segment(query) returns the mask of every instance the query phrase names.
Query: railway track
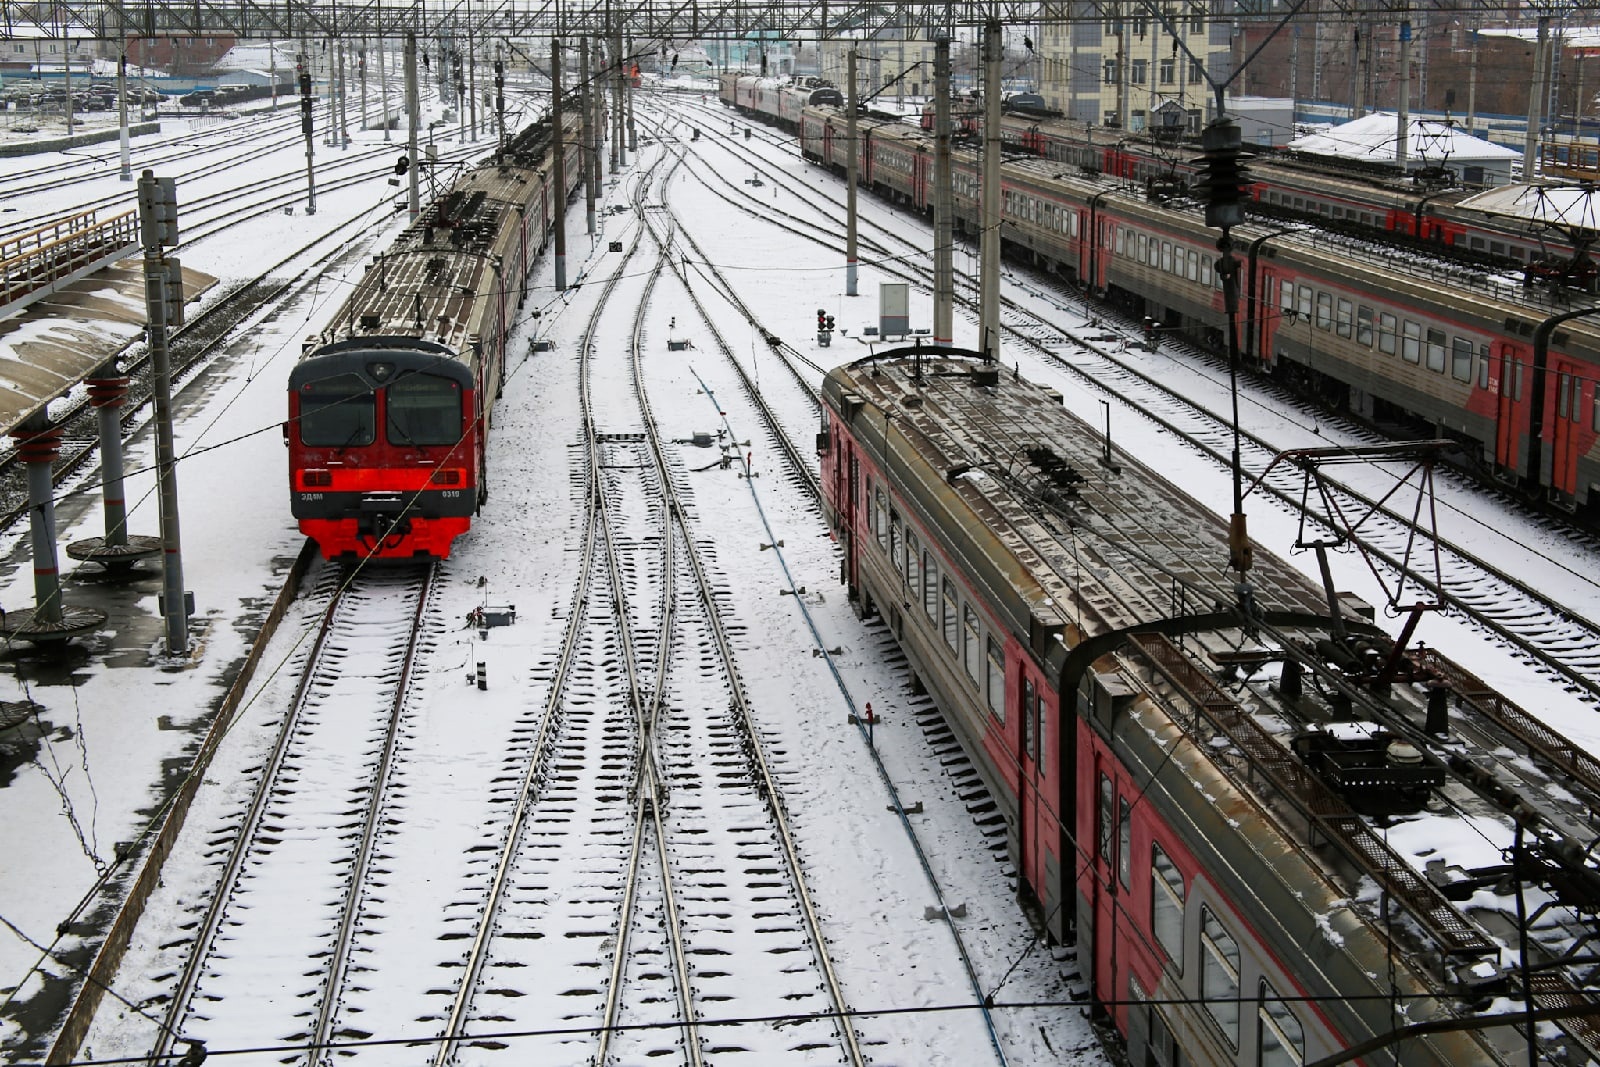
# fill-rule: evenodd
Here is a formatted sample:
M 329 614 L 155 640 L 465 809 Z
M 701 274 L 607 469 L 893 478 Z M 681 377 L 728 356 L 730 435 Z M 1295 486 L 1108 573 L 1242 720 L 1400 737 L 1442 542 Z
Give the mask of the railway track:
M 348 576 L 336 568 L 325 568 L 317 598 L 327 603 L 312 641 L 298 691 L 268 756 L 239 830 L 221 862 L 216 889 L 195 928 L 150 1059 L 159 1062 L 200 1030 L 226 1032 L 245 1045 L 273 1045 L 292 1039 L 323 1046 L 330 1038 L 338 992 L 349 974 L 357 908 L 373 856 L 383 798 L 397 772 L 395 754 L 405 715 L 409 678 L 416 662 L 434 573 L 431 567 L 403 572 L 363 572 Z M 307 1027 L 304 1033 L 284 1033 L 287 1025 Z
M 1404 547 L 1416 537 L 1410 517 L 1379 504 L 1380 489 L 1368 491 L 1334 479 L 1342 504 L 1354 513 L 1372 512 L 1362 537 L 1386 568 L 1468 619 L 1554 679 L 1582 691 L 1587 701 L 1600 706 L 1600 626 L 1558 597 L 1444 538 L 1444 564 L 1437 573 L 1408 562 Z M 1043 360 L 1072 374 L 1081 384 L 1128 407 L 1167 430 L 1226 469 L 1231 466 L 1232 428 L 1225 418 L 1169 388 L 1100 341 L 1070 335 L 1037 310 L 1013 299 L 1002 299 L 1002 328 Z M 879 269 L 931 290 L 931 270 L 916 270 L 907 254 L 920 252 L 916 244 L 874 220 L 863 219 L 862 249 L 883 257 Z M 745 151 L 740 141 L 730 138 L 731 150 L 774 181 L 784 181 L 792 196 L 820 210 L 823 200 L 842 210 L 843 204 L 791 179 Z M 1284 470 L 1257 490 L 1294 514 L 1302 514 L 1297 475 Z M 1280 449 L 1261 437 L 1242 434 L 1247 479 L 1265 471 Z M 785 212 L 785 220 L 776 223 L 806 239 L 837 249 L 835 227 L 822 227 Z M 756 197 L 713 172 L 704 180 L 730 190 L 729 202 L 752 211 Z M 1085 321 L 1106 317 L 1107 311 L 1080 302 L 1075 310 Z M 1574 584 L 1590 582 L 1586 575 L 1573 573 Z M 973 305 L 957 299 L 971 314 Z

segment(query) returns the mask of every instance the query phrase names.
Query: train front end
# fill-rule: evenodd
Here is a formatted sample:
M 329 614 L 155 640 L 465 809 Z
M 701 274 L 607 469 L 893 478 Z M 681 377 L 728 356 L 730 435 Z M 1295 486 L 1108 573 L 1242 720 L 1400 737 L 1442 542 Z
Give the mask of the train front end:
M 364 337 L 328 344 L 313 351 L 292 370 L 289 382 L 289 420 L 286 424 L 292 511 L 303 533 L 315 540 L 324 558 L 349 560 L 447 558 L 454 539 L 467 530 L 479 504 L 479 430 L 471 368 L 448 347 L 415 338 Z

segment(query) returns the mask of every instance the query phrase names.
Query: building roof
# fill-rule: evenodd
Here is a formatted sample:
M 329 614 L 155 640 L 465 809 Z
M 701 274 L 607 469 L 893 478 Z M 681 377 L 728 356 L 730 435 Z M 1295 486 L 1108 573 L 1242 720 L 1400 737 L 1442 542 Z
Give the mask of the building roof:
M 1600 231 L 1597 215 L 1600 211 L 1600 192 L 1580 186 L 1514 184 L 1489 190 L 1463 200 L 1459 206 L 1492 214 L 1513 217 L 1565 228 L 1577 228 Z
M 1315 154 L 1365 160 L 1370 162 L 1391 163 L 1395 160 L 1398 117 L 1395 112 L 1376 112 L 1340 125 L 1326 127 L 1290 141 L 1288 149 Z M 1497 161 L 1521 158 L 1520 153 L 1491 143 L 1444 122 L 1413 117 L 1409 123 L 1408 161 L 1425 162 Z

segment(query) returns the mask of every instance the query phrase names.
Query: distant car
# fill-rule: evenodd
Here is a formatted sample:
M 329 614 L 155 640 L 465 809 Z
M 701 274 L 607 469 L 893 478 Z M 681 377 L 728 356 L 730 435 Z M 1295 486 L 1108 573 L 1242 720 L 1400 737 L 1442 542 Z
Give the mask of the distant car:
M 187 108 L 200 108 L 214 106 L 217 101 L 217 93 L 213 90 L 195 90 L 183 96 L 179 100 L 180 106 Z

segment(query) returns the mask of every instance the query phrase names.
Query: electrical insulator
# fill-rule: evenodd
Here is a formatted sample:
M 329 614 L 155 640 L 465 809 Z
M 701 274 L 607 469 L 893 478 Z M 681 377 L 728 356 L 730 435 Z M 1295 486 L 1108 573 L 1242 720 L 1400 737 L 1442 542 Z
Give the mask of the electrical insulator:
M 174 178 L 169 177 L 156 178 L 150 171 L 145 171 L 138 184 L 138 202 L 140 210 L 141 241 L 148 250 L 178 244 L 177 203 Z
M 1199 159 L 1199 176 L 1192 188 L 1194 195 L 1205 203 L 1205 221 L 1207 226 L 1227 229 L 1242 224 L 1244 217 L 1245 190 L 1252 181 L 1244 163 L 1252 157 L 1241 152 L 1242 134 L 1231 118 L 1222 117 L 1207 125 L 1202 134 L 1203 155 Z

